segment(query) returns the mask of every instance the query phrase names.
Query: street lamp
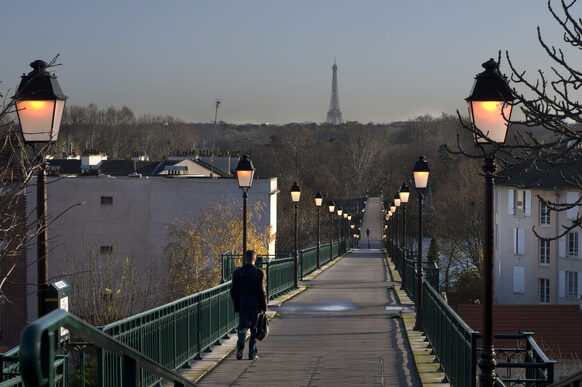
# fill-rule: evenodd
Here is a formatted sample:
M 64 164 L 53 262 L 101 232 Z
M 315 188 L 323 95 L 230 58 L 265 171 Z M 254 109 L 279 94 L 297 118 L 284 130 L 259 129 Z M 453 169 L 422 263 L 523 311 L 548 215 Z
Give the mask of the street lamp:
M 340 206 L 336 211 L 339 218 L 338 221 L 338 255 L 340 254 L 341 236 L 341 223 L 343 211 L 343 208 Z
M 40 59 L 29 64 L 33 69 L 29 74 L 23 75 L 16 93 L 12 98 L 15 103 L 22 136 L 25 143 L 31 145 L 34 149 L 36 144 L 46 146 L 57 140 L 67 97 L 63 93 L 54 74 L 52 76 L 47 70 L 49 65 Z M 38 317 L 44 316 L 44 294 L 48 286 L 48 250 L 47 246 L 48 234 L 47 228 L 46 187 L 46 177 L 47 163 L 44 157 L 38 154 L 40 167 L 37 177 L 37 262 L 38 300 Z
M 424 198 L 423 193 L 427 186 L 430 172 L 427 161 L 426 161 L 424 156 L 419 156 L 419 159 L 417 160 L 413 169 L 413 175 L 419 199 L 419 205 L 418 209 L 419 213 L 418 234 L 417 272 L 417 295 L 416 299 L 417 305 L 416 321 L 414 329 L 417 330 L 422 330 L 422 298 L 423 286 L 422 279 L 423 275 L 422 258 L 422 239 L 423 235 L 422 218 L 423 202 Z
M 330 262 L 333 258 L 333 217 L 335 209 L 335 203 L 331 200 L 328 205 L 328 209 L 330 213 Z
M 296 289 L 298 286 L 298 263 L 299 259 L 298 244 L 298 203 L 300 199 L 301 191 L 296 181 L 292 187 L 290 192 L 292 201 L 294 203 L 295 225 L 295 245 L 294 280 L 294 285 Z
M 477 75 L 470 95 L 466 100 L 468 104 L 470 118 L 474 133 L 475 144 L 481 147 L 488 144 L 504 144 L 506 137 L 508 124 L 513 106 L 514 96 L 505 79 L 499 72 L 498 63 L 491 59 L 482 65 L 485 71 Z M 494 174 L 496 170 L 494 159 L 495 155 L 494 151 L 486 154 L 482 168 L 484 175 L 484 213 L 485 217 L 484 236 L 483 278 L 484 282 L 483 291 L 483 311 L 482 316 L 483 342 L 479 366 L 481 370 L 479 380 L 481 386 L 494 386 L 496 378 L 495 369 L 496 363 L 493 342 L 493 246 L 494 242 L 493 215 L 493 196 Z
M 321 193 L 318 191 L 315 196 L 315 205 L 317 209 L 317 269 L 321 268 L 320 267 L 320 209 L 322 205 L 323 201 L 323 197 Z
M 243 242 L 242 249 L 243 257 L 247 250 L 247 196 L 248 189 L 252 186 L 255 169 L 251 161 L 247 155 L 243 155 L 238 164 L 236 169 L 236 173 L 239 187 L 240 187 L 243 193 Z
M 407 251 L 406 223 L 406 205 L 409 200 L 410 191 L 408 185 L 403 182 L 398 193 L 401 203 L 402 210 L 403 216 L 403 224 L 402 231 L 403 229 L 402 235 L 403 234 L 402 240 L 403 248 L 402 246 L 403 256 L 403 267 L 402 265 L 403 272 L 401 285 L 401 289 L 405 289 L 405 278 L 404 271 L 406 267 Z

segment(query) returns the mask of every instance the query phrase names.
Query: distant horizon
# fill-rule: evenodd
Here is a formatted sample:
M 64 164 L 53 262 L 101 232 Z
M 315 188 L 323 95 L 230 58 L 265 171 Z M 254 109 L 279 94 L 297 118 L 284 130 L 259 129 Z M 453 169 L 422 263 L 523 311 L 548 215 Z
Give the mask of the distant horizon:
M 5 39 L 0 67 L 0 92 L 7 97 L 18 85 L 21 74 L 30 71 L 28 64 L 37 59 L 48 61 L 60 54 L 55 72 L 70 104 L 84 106 L 93 103 L 101 107 L 128 105 L 136 115 L 167 115 L 189 122 L 213 122 L 215 99 L 221 99 L 219 119 L 233 124 L 258 123 L 324 122 L 329 108 L 334 57 L 338 67 L 339 105 L 344 121 L 389 123 L 410 120 L 426 114 L 435 116 L 465 111 L 465 101 L 476 74 L 482 71 L 481 64 L 502 52 L 501 72 L 507 73 L 509 69 L 504 56 L 508 50 L 514 64 L 535 79 L 537 69 L 549 70 L 548 56 L 537 40 L 537 25 L 548 43 L 563 49 L 561 30 L 548 11 L 546 2 L 533 2 L 492 0 L 486 8 L 477 3 L 455 0 L 445 6 L 435 2 L 388 2 L 377 0 L 358 2 L 339 0 L 269 2 L 264 0 L 199 2 L 177 0 L 162 4 L 154 0 L 141 0 L 138 13 L 134 3 L 105 0 L 90 3 L 62 0 L 46 8 L 39 0 L 24 2 L 2 2 L 5 31 L 15 31 L 13 37 Z M 577 3 L 573 14 L 582 7 Z M 527 17 L 522 17 L 527 6 Z

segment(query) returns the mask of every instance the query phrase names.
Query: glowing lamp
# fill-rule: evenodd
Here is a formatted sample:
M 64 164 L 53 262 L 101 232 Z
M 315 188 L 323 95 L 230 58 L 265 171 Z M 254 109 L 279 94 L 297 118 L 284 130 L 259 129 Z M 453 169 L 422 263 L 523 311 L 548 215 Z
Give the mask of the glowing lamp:
M 67 98 L 62 91 L 55 76 L 46 71 L 48 64 L 41 60 L 36 60 L 29 65 L 34 69 L 29 74 L 23 75 L 19 86 L 16 93 L 12 98 L 15 103 L 22 133 L 25 143 L 47 143 L 56 141 L 58 137 L 61 122 Z
M 322 206 L 323 198 L 322 194 L 320 192 L 316 192 L 318 193 L 315 196 L 315 203 L 316 207 L 320 207 Z
M 291 189 L 291 194 L 292 202 L 296 203 L 299 202 L 301 193 L 301 191 L 296 181 L 294 183 Z
M 424 156 L 419 156 L 419 159 L 417 160 L 413 169 L 413 174 L 415 182 L 416 189 L 423 189 L 427 187 L 428 181 L 429 176 L 430 172 L 427 161 L 426 161 Z
M 330 203 L 329 201 L 328 208 L 330 213 L 334 213 L 335 209 L 335 204 L 332 200 Z
M 408 185 L 405 183 L 403 183 L 398 193 L 400 199 L 403 204 L 406 204 L 409 200 L 410 191 Z
M 394 196 L 393 201 L 394 199 L 394 203 L 396 207 L 399 207 L 401 203 L 401 201 L 400 197 L 398 193 L 397 192 Z
M 506 80 L 499 71 L 498 63 L 491 59 L 482 65 L 485 71 L 476 75 L 474 84 L 470 94 L 466 99 L 468 106 L 471 123 L 475 132 L 475 142 L 479 144 L 491 142 L 500 143 L 504 143 L 506 139 L 508 122 L 510 118 L 514 99 L 513 93 L 508 85 Z
M 239 162 L 236 169 L 236 173 L 238 181 L 238 184 L 241 189 L 249 189 L 252 185 L 255 169 L 251 161 L 247 155 L 243 155 Z

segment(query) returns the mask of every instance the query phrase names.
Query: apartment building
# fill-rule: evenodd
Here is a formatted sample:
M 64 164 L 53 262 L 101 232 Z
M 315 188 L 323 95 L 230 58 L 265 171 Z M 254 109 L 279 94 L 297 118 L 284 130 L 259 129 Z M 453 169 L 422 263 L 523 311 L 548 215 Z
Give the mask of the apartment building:
M 578 304 L 582 293 L 582 253 L 580 243 L 582 231 L 580 227 L 571 230 L 558 239 L 554 239 L 565 232 L 565 227 L 571 226 L 573 221 L 582 215 L 579 204 L 560 211 L 552 210 L 546 202 L 563 204 L 576 203 L 580 197 L 580 191 L 563 181 L 559 171 L 541 171 L 532 169 L 514 174 L 506 172 L 496 180 L 495 193 L 495 218 L 494 277 L 495 291 L 494 300 L 495 304 Z

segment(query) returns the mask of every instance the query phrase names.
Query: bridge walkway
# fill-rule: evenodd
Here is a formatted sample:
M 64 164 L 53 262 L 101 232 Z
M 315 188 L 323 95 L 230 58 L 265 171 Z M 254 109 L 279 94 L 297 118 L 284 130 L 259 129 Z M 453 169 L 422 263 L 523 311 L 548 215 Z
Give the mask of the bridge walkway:
M 202 386 L 253 386 L 261 384 L 273 386 L 322 386 L 326 385 L 407 386 L 416 386 L 420 384 L 402 319 L 392 317 L 400 312 L 386 310 L 387 305 L 396 306 L 398 302 L 390 288 L 392 283 L 389 272 L 379 249 L 353 251 L 316 278 L 305 283 L 311 288 L 275 309 L 279 316 L 271 320 L 270 335 L 258 345 L 260 358 L 252 361 L 246 360 L 247 348 L 243 360 L 237 360 L 233 352 L 214 370 L 198 383 Z M 380 243 L 374 240 L 373 247 L 381 247 Z

